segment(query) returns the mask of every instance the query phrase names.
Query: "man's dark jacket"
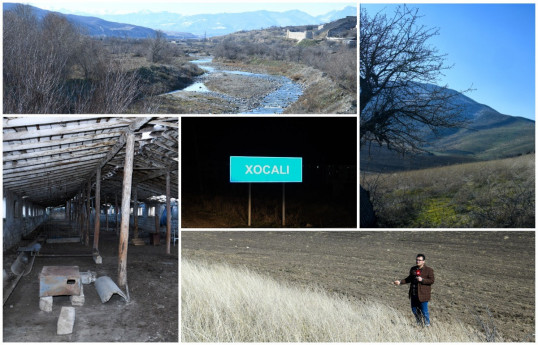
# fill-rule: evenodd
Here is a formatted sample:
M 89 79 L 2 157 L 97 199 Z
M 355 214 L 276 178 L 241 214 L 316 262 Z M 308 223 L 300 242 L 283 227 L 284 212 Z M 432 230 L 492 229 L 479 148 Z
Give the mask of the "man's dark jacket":
M 428 266 L 424 265 L 421 270 L 421 277 L 424 279 L 420 282 L 416 282 L 418 283 L 418 298 L 420 302 L 426 302 L 430 300 L 431 296 L 431 286 L 434 282 L 434 270 Z M 410 270 L 409 276 L 399 282 L 402 284 L 406 284 L 411 283 L 416 279 L 415 273 L 419 266 L 413 266 Z M 412 295 L 412 284 L 409 290 L 409 299 Z

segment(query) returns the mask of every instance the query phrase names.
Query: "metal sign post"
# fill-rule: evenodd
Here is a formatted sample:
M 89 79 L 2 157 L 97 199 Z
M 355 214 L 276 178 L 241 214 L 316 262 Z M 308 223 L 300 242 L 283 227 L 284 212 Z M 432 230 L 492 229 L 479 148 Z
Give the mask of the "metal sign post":
M 283 183 L 282 186 L 282 225 L 284 228 L 285 224 L 285 183 Z
M 248 186 L 248 225 L 250 228 L 251 224 L 251 183 L 249 183 Z

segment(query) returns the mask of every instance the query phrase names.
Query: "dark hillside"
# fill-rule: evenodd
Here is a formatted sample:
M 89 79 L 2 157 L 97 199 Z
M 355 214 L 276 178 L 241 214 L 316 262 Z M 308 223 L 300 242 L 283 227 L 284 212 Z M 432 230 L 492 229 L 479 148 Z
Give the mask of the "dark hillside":
M 151 38 L 155 37 L 155 30 L 139 26 L 128 24 L 112 22 L 95 17 L 66 14 L 44 10 L 33 6 L 30 6 L 34 15 L 40 20 L 45 17 L 49 13 L 53 13 L 64 16 L 74 25 L 90 36 L 99 37 L 110 37 L 133 38 Z M 3 11 L 8 11 L 13 10 L 19 3 L 3 3 Z
M 410 170 L 469 162 L 498 159 L 517 156 L 534 152 L 535 148 L 535 122 L 526 118 L 501 114 L 487 105 L 481 104 L 464 95 L 453 90 L 447 91 L 456 94 L 453 102 L 462 106 L 463 110 L 462 117 L 469 122 L 464 128 L 454 129 L 441 129 L 437 135 L 427 132 L 425 139 L 427 144 L 423 147 L 427 152 L 423 154 L 407 154 L 403 157 L 384 148 L 373 145 L 369 147 L 361 147 L 361 169 L 365 171 L 386 172 L 391 171 Z

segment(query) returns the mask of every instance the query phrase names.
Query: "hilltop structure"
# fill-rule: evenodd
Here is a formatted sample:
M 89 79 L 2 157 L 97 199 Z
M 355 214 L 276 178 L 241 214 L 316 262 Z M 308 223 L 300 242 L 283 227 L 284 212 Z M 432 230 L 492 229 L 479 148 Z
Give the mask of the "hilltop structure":
M 340 19 L 336 21 L 316 26 L 307 26 L 292 28 L 288 28 L 286 31 L 286 38 L 300 41 L 307 39 L 328 40 L 338 42 L 356 47 L 357 35 L 357 16 L 348 16 L 348 17 Z

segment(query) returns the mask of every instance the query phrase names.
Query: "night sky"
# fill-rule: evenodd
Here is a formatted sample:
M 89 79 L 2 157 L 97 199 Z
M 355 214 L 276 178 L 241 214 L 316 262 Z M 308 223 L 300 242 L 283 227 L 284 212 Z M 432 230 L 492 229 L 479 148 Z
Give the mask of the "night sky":
M 190 118 L 183 117 L 181 129 L 182 137 L 182 155 L 181 162 L 185 168 L 193 168 L 198 164 L 209 161 L 218 161 L 228 165 L 229 156 L 264 156 L 287 157 L 303 157 L 303 164 L 337 164 L 356 165 L 357 159 L 357 133 L 356 118 L 302 118 L 205 118 L 200 117 Z
M 357 177 L 357 117 L 302 117 L 298 118 L 276 117 L 269 118 L 225 117 L 212 118 L 204 117 L 182 117 L 181 129 L 182 150 L 181 158 L 183 213 L 190 216 L 197 214 L 202 218 L 207 214 L 215 214 L 214 204 L 210 200 L 224 200 L 228 203 L 235 201 L 241 207 L 246 206 L 248 183 L 230 183 L 230 156 L 302 157 L 302 183 L 285 183 L 287 205 L 291 214 L 300 214 L 302 218 L 301 227 L 308 223 L 321 227 L 356 227 Z M 281 183 L 252 183 L 253 205 L 270 209 L 278 206 L 282 196 Z

